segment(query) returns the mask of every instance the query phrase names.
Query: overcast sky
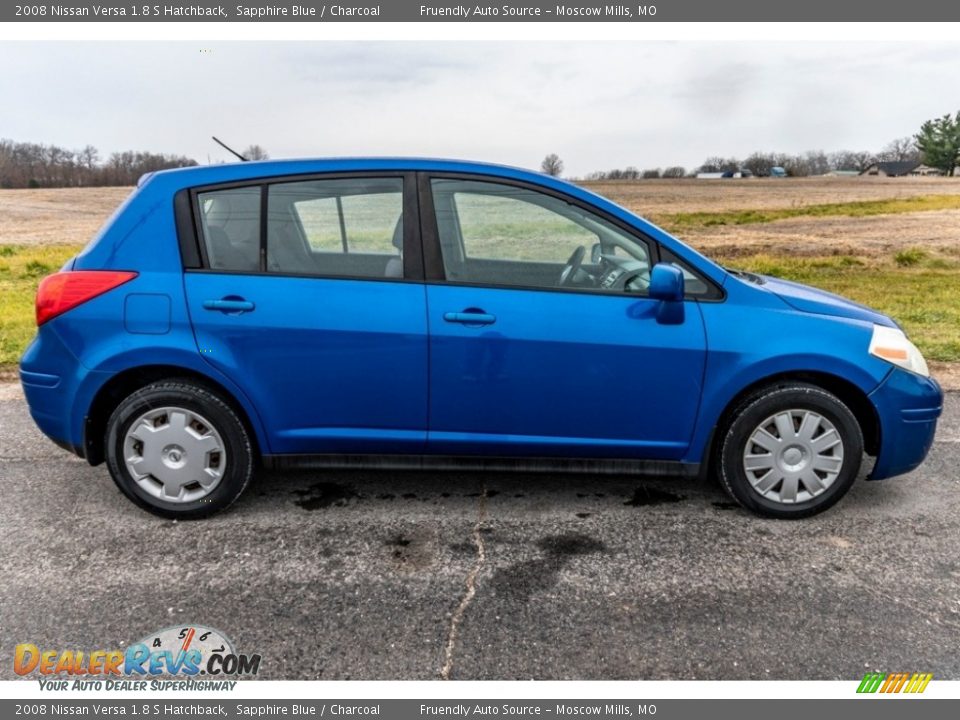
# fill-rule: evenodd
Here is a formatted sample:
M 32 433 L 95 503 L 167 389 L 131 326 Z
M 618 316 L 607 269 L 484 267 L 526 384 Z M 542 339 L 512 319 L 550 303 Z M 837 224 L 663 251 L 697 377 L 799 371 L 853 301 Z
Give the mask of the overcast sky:
M 239 147 L 258 142 L 274 157 L 341 155 L 425 155 L 487 160 L 535 168 L 547 152 L 561 155 L 568 175 L 630 165 L 647 168 L 677 164 L 693 168 L 710 155 L 745 156 L 754 150 L 800 152 L 812 149 L 878 150 L 893 138 L 914 134 L 923 120 L 960 109 L 955 91 L 960 63 L 960 45 L 911 42 L 898 43 L 561 43 L 321 43 L 124 43 L 4 42 L 0 48 L 0 137 L 78 148 L 92 143 L 105 155 L 117 150 L 138 149 L 189 155 L 202 163 L 230 158 L 208 139 L 213 134 Z

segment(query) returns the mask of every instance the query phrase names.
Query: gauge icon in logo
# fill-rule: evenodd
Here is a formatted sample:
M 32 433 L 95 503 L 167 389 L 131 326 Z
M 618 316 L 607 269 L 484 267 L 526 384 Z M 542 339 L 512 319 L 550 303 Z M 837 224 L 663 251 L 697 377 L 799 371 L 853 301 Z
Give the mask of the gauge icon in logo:
M 233 644 L 223 633 L 213 628 L 201 625 L 181 625 L 164 628 L 141 639 L 139 643 L 147 646 L 151 652 L 158 652 L 169 651 L 174 655 L 195 650 L 200 652 L 203 658 L 209 658 L 212 654 L 229 655 L 235 655 L 235 650 Z

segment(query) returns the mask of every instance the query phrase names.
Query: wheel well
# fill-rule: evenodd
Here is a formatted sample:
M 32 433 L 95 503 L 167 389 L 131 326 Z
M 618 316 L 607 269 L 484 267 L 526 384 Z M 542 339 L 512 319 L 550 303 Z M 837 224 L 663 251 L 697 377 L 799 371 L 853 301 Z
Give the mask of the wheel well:
M 711 436 L 705 457 L 712 458 L 716 446 L 725 432 L 724 428 L 730 420 L 729 416 L 745 399 L 763 389 L 782 386 L 792 382 L 802 382 L 817 386 L 837 396 L 853 413 L 857 420 L 864 438 L 864 448 L 867 454 L 875 457 L 880 447 L 880 423 L 875 409 L 865 393 L 855 385 L 844 379 L 828 373 L 809 371 L 797 371 L 763 378 L 746 387 L 731 400 L 724 409 L 717 424 L 717 429 Z
M 107 422 L 111 414 L 121 401 L 137 390 L 157 381 L 177 379 L 188 380 L 197 384 L 214 393 L 231 406 L 245 426 L 250 437 L 255 455 L 259 457 L 257 438 L 249 418 L 243 407 L 225 387 L 203 374 L 177 366 L 154 365 L 132 368 L 122 372 L 111 378 L 97 393 L 92 402 L 85 421 L 84 434 L 84 456 L 91 465 L 98 465 L 104 461 L 104 447 Z

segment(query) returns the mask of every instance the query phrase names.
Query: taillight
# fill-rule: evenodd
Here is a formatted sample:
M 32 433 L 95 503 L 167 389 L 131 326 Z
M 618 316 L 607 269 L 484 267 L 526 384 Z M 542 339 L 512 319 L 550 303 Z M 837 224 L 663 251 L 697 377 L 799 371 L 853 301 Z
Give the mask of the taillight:
M 38 288 L 36 299 L 36 321 L 38 326 L 63 313 L 135 278 L 138 273 L 126 271 L 67 271 L 53 274 L 43 279 Z

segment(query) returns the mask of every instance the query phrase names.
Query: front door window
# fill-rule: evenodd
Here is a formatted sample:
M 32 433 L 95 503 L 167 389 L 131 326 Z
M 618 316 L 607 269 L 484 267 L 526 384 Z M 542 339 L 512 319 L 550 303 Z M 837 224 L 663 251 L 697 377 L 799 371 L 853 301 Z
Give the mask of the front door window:
M 595 214 L 561 199 L 522 187 L 482 181 L 436 178 L 431 182 L 446 279 L 451 282 L 511 287 L 645 293 L 649 284 L 650 254 L 648 244 Z

